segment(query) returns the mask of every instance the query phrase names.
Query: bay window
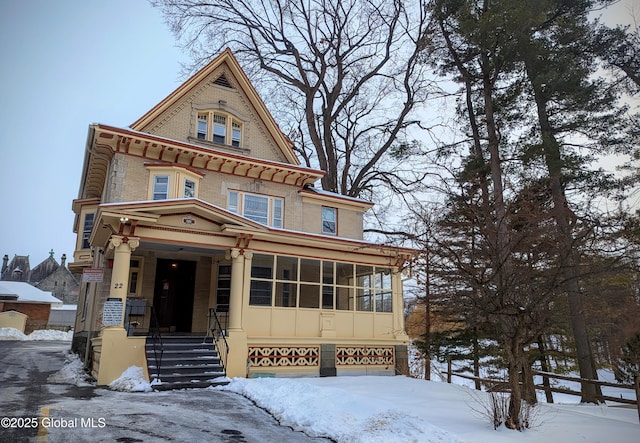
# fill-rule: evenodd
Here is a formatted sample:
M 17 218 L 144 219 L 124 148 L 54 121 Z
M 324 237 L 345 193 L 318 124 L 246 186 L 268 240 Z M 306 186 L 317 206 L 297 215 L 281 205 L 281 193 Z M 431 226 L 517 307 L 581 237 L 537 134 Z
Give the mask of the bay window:
M 176 165 L 158 164 L 149 164 L 145 166 L 150 170 L 148 197 L 151 200 L 162 200 L 180 198 L 197 198 L 198 194 L 199 182 L 203 175 L 200 173 L 189 168 Z

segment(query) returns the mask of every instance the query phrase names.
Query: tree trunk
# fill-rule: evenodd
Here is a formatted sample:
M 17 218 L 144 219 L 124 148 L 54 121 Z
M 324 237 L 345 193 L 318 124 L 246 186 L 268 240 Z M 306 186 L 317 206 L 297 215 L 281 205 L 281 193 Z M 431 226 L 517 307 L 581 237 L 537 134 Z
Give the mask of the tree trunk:
M 505 348 L 507 352 L 508 364 L 508 382 L 510 390 L 510 394 L 507 415 L 505 418 L 505 426 L 510 429 L 518 430 L 522 430 L 522 426 L 520 419 L 522 403 L 522 393 L 520 383 L 520 377 L 522 366 L 522 357 L 521 346 L 518 338 L 518 334 L 513 331 L 508 331 L 514 336 L 508 336 Z
M 553 201 L 553 212 L 556 223 L 560 251 L 565 254 L 560 263 L 566 284 L 565 288 L 567 295 L 570 317 L 576 348 L 580 377 L 590 379 L 597 379 L 597 374 L 593 362 L 591 348 L 586 325 L 581 291 L 579 285 L 577 268 L 579 263 L 579 257 L 575 247 L 571 224 L 572 215 L 562 182 L 562 161 L 559 144 L 554 135 L 553 129 L 547 116 L 547 102 L 542 91 L 542 85 L 538 82 L 530 59 L 531 53 L 525 57 L 525 65 L 528 77 L 533 89 L 542 139 L 544 159 L 549 173 L 550 188 Z M 598 403 L 598 399 L 601 394 L 599 386 L 587 383 L 581 383 L 581 402 Z
M 539 352 L 539 359 L 541 366 L 542 372 L 550 372 L 550 368 L 547 360 L 546 349 L 542 335 L 539 335 L 537 341 Z M 553 395 L 551 389 L 549 377 L 543 375 L 542 379 L 547 403 L 553 403 Z
M 522 390 L 522 394 L 523 400 L 527 402 L 529 405 L 533 405 L 537 404 L 537 397 L 533 377 L 533 375 L 527 353 L 522 349 Z
M 477 328 L 474 328 L 473 333 L 473 369 L 474 377 L 476 377 L 475 381 L 475 390 L 481 390 L 481 382 L 476 378 L 480 376 L 479 371 L 479 347 L 477 335 Z

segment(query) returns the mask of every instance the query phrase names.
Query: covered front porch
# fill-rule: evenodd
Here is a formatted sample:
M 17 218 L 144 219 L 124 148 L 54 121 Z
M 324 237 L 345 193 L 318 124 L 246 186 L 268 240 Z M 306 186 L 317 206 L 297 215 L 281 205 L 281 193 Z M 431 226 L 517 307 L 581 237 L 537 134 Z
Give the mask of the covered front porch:
M 336 375 L 351 373 L 396 373 L 399 359 L 404 360 L 407 338 L 404 331 L 401 270 L 413 251 L 378 246 L 364 242 L 271 229 L 198 201 L 182 200 L 178 202 L 142 203 L 134 210 L 123 204 L 101 206 L 98 216 L 109 229 L 102 229 L 103 258 L 105 265 L 105 282 L 92 288 L 98 304 L 94 310 L 101 333 L 92 341 L 94 369 L 99 384 L 107 384 L 135 362 L 150 368 L 146 376 L 153 378 L 152 367 L 160 367 L 155 361 L 163 349 L 162 338 L 172 335 L 211 337 L 227 377 L 286 375 Z

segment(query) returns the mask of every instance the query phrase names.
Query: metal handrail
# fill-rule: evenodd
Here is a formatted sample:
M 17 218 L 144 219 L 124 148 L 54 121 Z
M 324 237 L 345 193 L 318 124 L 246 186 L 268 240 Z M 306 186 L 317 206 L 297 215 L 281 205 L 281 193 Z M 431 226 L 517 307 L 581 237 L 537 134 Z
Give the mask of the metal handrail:
M 215 343 L 218 351 L 223 368 L 226 368 L 227 358 L 229 351 L 229 346 L 226 337 L 226 327 L 223 328 L 215 308 L 209 308 L 209 325 L 208 332 L 210 332 Z M 221 344 L 225 345 L 222 347 L 219 345 Z
M 127 303 L 125 310 L 125 327 L 128 336 L 138 336 L 143 335 L 147 337 L 147 342 L 151 341 L 156 369 L 157 374 L 159 379 L 163 353 L 163 346 L 162 337 L 160 331 L 160 327 L 155 310 L 153 306 L 135 305 Z
M 155 310 L 152 305 L 150 310 L 151 316 L 150 321 L 149 334 L 147 340 L 150 338 L 152 339 L 153 352 L 156 366 L 156 374 L 158 378 L 158 381 L 160 381 L 161 366 L 162 363 L 163 349 L 162 337 L 160 331 L 160 326 L 156 314 Z

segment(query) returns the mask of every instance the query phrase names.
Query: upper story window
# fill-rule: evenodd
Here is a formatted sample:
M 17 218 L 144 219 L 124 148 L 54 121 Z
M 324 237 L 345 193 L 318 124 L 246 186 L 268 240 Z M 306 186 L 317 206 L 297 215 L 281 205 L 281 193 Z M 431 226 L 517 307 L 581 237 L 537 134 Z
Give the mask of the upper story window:
M 230 191 L 228 195 L 228 202 L 227 209 L 232 212 L 240 214 L 247 218 L 262 224 L 279 228 L 283 228 L 283 199 L 278 197 L 246 193 L 238 191 Z
M 146 166 L 150 171 L 149 194 L 148 198 L 152 200 L 160 200 L 178 198 L 197 198 L 200 178 L 202 178 L 202 174 L 184 167 L 163 164 Z
M 337 209 L 330 207 L 326 207 L 322 206 L 322 217 L 321 221 L 322 227 L 322 233 L 326 234 L 337 235 Z
M 95 214 L 93 213 L 86 213 L 84 219 L 83 227 L 82 244 L 82 249 L 86 249 L 90 248 L 89 238 L 93 227 Z
M 196 185 L 195 181 L 184 178 L 183 194 L 183 198 L 194 198 L 195 196 Z
M 220 111 L 199 111 L 197 119 L 197 139 L 202 140 L 211 141 L 220 144 L 230 145 L 237 148 L 241 146 L 242 142 L 243 126 L 242 122 L 231 115 Z
M 153 175 L 153 200 L 163 200 L 169 198 L 169 175 Z

